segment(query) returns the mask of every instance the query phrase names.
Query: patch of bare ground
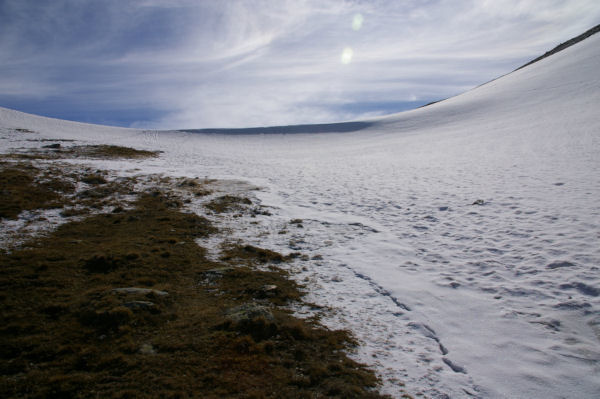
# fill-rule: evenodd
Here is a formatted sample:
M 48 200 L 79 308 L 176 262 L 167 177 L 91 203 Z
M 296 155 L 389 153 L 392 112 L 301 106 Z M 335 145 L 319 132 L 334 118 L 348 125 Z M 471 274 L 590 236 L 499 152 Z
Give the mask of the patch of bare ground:
M 183 200 L 176 192 L 187 189 L 191 198 L 209 193 L 197 179 L 153 179 L 157 186 L 145 189 L 127 209 L 116 205 L 110 213 L 91 214 L 82 219 L 67 222 L 45 236 L 33 239 L 20 249 L 0 252 L 0 397 L 123 398 L 163 397 L 168 398 L 318 398 L 322 397 L 377 398 L 382 396 L 375 391 L 378 381 L 373 372 L 347 357 L 343 351 L 356 344 L 348 332 L 327 330 L 316 322 L 293 317 L 288 305 L 302 298 L 301 288 L 277 265 L 290 260 L 290 256 L 248 245 L 229 245 L 218 261 L 207 260 L 205 249 L 196 244 L 197 239 L 217 233 L 217 227 L 201 216 L 183 211 Z M 86 190 L 73 193 L 70 185 L 50 184 L 42 187 L 36 179 L 47 172 L 28 163 L 2 164 L 3 190 L 16 190 L 18 202 L 9 195 L 1 195 L 0 206 L 12 218 L 21 209 L 60 205 L 73 209 L 92 207 L 120 190 L 132 194 L 136 181 L 113 184 L 101 170 L 74 176 L 72 171 L 54 163 L 51 177 L 58 181 L 84 181 Z M 39 195 L 46 200 L 28 199 L 25 189 L 17 191 L 18 184 L 33 190 L 49 190 Z

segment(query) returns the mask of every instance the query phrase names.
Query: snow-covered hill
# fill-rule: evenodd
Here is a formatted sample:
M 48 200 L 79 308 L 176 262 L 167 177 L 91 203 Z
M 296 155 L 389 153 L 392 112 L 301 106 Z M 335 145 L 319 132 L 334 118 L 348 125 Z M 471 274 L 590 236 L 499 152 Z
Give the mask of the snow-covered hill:
M 336 308 L 327 322 L 334 326 L 350 327 L 364 344 L 356 356 L 377 367 L 386 380 L 385 391 L 395 394 L 399 383 L 406 383 L 406 390 L 432 397 L 596 398 L 600 390 L 600 37 L 595 35 L 556 54 L 454 98 L 419 109 L 361 123 L 343 133 L 320 128 L 249 134 L 144 131 L 94 126 L 39 117 L 0 108 L 0 131 L 7 137 L 9 129 L 26 128 L 48 138 L 84 140 L 163 150 L 163 157 L 138 165 L 146 170 L 170 174 L 244 179 L 265 188 L 258 193 L 264 204 L 276 207 L 275 216 L 261 228 L 273 232 L 263 237 L 260 245 L 282 250 L 299 250 L 314 257 L 297 276 L 306 283 L 313 301 Z M 284 220 L 302 217 L 304 229 L 290 227 L 288 234 L 278 234 Z M 7 138 L 1 142 L 4 150 L 13 145 Z M 127 166 L 113 162 L 115 168 Z

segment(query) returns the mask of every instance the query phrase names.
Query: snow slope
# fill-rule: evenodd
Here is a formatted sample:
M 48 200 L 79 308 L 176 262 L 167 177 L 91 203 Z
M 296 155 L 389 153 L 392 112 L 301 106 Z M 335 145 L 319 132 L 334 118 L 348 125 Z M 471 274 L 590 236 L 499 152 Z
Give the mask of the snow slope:
M 396 395 L 402 382 L 408 391 L 432 397 L 539 398 L 596 398 L 600 393 L 600 36 L 596 34 L 570 48 L 454 98 L 419 109 L 369 121 L 353 132 L 319 132 L 320 128 L 259 133 L 255 130 L 216 133 L 143 131 L 92 126 L 32 116 L 0 108 L 0 131 L 10 139 L 9 128 L 28 128 L 48 137 L 84 140 L 164 150 L 163 157 L 140 164 L 142 169 L 170 174 L 243 179 L 264 188 L 258 194 L 264 204 L 276 207 L 275 217 L 260 223 L 268 233 L 259 244 L 281 250 L 298 250 L 316 257 L 299 271 L 298 278 L 307 282 L 312 300 L 337 309 L 326 321 L 333 326 L 350 327 L 364 344 L 355 356 L 375 366 L 386 381 L 385 390 Z M 285 220 L 302 217 L 304 228 L 287 227 L 289 234 L 277 234 Z M 128 167 L 115 161 L 114 168 Z M 471 205 L 481 198 L 483 205 Z M 11 146 L 5 139 L 2 148 Z

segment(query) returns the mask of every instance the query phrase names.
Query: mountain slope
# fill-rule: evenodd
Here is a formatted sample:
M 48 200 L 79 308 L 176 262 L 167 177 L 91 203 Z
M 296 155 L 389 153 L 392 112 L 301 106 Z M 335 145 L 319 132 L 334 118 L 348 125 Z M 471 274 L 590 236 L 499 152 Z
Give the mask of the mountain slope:
M 595 398 L 600 390 L 600 279 L 598 275 L 600 218 L 600 116 L 600 35 L 593 35 L 555 54 L 456 97 L 415 110 L 367 121 L 362 131 L 321 133 L 322 127 L 302 127 L 297 134 L 277 134 L 277 127 L 269 128 L 269 134 L 230 134 L 140 131 L 99 127 L 47 119 L 0 109 L 1 128 L 28 128 L 47 138 L 72 138 L 164 150 L 163 155 L 137 167 L 171 175 L 241 178 L 264 188 L 256 194 L 272 209 L 273 219 L 256 245 L 282 251 L 301 251 L 311 258 L 293 270 L 298 280 L 308 284 L 314 302 L 337 310 L 322 316 L 326 324 L 351 328 L 363 345 L 356 357 L 376 366 L 386 381 L 386 391 L 399 396 L 399 381 L 409 390 L 430 397 L 462 397 Z M 290 219 L 302 219 L 302 223 L 289 223 Z
M 393 127 L 396 132 L 409 130 L 413 128 L 424 129 L 437 126 L 450 126 L 483 121 L 491 128 L 498 126 L 512 126 L 526 128 L 533 122 L 555 124 L 560 114 L 562 119 L 567 117 L 580 119 L 595 120 L 595 110 L 591 105 L 598 102 L 600 96 L 598 70 L 600 35 L 594 35 L 586 40 L 551 56 L 458 96 L 431 105 L 427 107 L 380 118 L 379 122 L 382 126 Z M 529 117 L 532 111 L 546 116 L 543 121 Z M 565 115 L 565 107 L 577 112 Z M 488 116 L 493 115 L 497 121 L 490 121 Z

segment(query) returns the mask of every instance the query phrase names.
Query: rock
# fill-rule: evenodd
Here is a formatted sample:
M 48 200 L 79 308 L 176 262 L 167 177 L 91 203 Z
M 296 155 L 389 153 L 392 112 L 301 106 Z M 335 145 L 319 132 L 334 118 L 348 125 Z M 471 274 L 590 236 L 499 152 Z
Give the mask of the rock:
M 248 303 L 230 309 L 227 313 L 229 321 L 226 328 L 235 330 L 241 333 L 249 335 L 257 342 L 267 339 L 278 333 L 279 329 L 276 323 L 273 315 L 266 307 L 253 303 Z
M 211 284 L 216 282 L 216 280 L 221 278 L 227 273 L 234 270 L 234 268 L 232 267 L 217 267 L 219 268 L 210 269 L 202 272 L 201 274 L 204 276 L 203 283 Z
M 225 266 L 226 267 L 220 267 L 207 270 L 201 273 L 208 276 L 220 277 L 227 273 L 234 270 L 234 268 Z
M 472 205 L 484 205 L 485 203 L 486 202 L 482 199 L 478 199 L 471 204 Z
M 230 320 L 236 323 L 241 323 L 250 321 L 257 318 L 263 318 L 270 321 L 274 320 L 273 314 L 264 306 L 252 303 L 248 303 L 232 308 L 227 311 L 227 315 Z
M 139 350 L 139 353 L 142 354 L 146 355 L 155 354 L 156 352 L 156 351 L 152 345 L 148 343 L 143 343 L 145 344 L 142 344 Z
M 270 295 L 274 295 L 278 289 L 277 285 L 266 285 L 262 287 L 262 291 L 268 296 Z
M 167 296 L 169 292 L 152 289 L 147 288 L 131 287 L 126 287 L 122 288 L 118 288 L 112 289 L 112 292 L 122 294 L 137 294 L 144 295 L 153 294 L 159 296 Z

